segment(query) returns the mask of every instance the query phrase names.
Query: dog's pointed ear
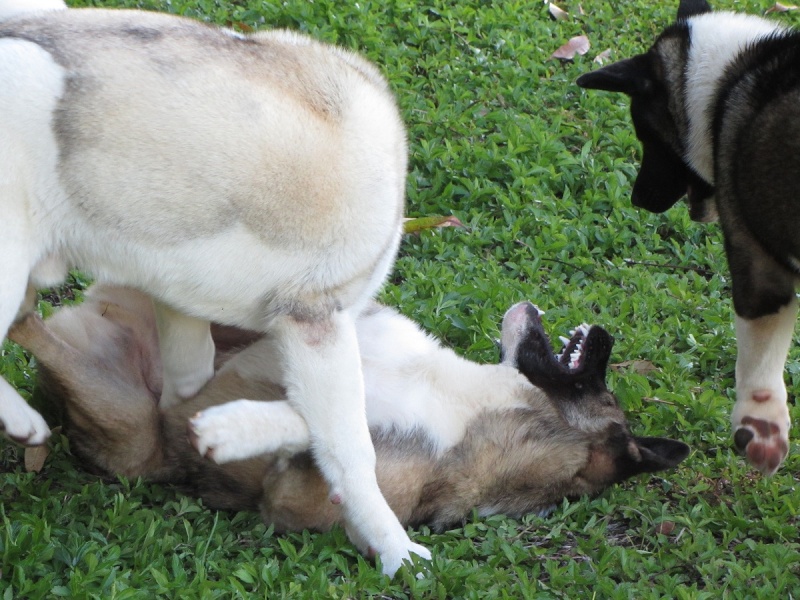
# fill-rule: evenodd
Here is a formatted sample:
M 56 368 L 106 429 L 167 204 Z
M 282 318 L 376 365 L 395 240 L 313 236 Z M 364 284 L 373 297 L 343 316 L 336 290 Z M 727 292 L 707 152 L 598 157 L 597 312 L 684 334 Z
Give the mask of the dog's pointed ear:
M 621 92 L 631 96 L 648 94 L 654 87 L 651 60 L 649 54 L 642 54 L 613 63 L 607 66 L 580 76 L 576 81 L 577 85 L 584 88 L 615 92 Z
M 690 451 L 689 446 L 682 442 L 668 438 L 652 437 L 634 437 L 635 449 L 631 447 L 631 454 L 636 456 L 629 456 L 626 462 L 627 471 L 626 478 L 642 473 L 655 472 L 673 468 L 686 459 Z
M 710 4 L 705 0 L 680 0 L 677 16 L 678 20 L 684 19 L 712 11 Z

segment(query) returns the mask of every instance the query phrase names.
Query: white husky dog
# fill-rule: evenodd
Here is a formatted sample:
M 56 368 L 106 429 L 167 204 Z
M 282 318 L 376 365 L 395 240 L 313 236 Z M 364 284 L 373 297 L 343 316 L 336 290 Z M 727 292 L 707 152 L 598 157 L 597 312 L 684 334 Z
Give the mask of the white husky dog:
M 60 2 L 26 2 L 0 2 L 0 212 L 3 225 L 0 248 L 0 341 L 15 320 L 31 309 L 34 288 L 61 282 L 70 267 L 79 267 L 101 281 L 138 288 L 154 299 L 164 374 L 162 408 L 194 395 L 213 374 L 214 349 L 209 324 L 210 320 L 273 334 L 280 346 L 289 403 L 307 423 L 315 459 L 341 507 L 350 538 L 361 550 L 379 553 L 385 573 L 394 573 L 411 552 L 429 558 L 428 550 L 412 542 L 380 493 L 375 476 L 375 455 L 368 430 L 354 318 L 381 285 L 394 260 L 401 232 L 407 157 L 405 131 L 387 84 L 372 64 L 348 52 L 282 30 L 243 36 L 180 17 L 136 11 L 76 10 L 37 10 L 62 7 Z M 42 444 L 49 434 L 47 426 L 6 381 L 0 379 L 0 423 L 8 436 L 24 444 Z

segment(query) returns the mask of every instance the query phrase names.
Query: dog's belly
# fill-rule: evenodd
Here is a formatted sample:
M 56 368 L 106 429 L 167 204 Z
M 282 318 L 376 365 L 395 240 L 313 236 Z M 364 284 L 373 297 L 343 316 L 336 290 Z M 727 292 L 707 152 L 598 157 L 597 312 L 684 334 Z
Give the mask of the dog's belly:
M 137 288 L 188 314 L 221 323 L 263 331 L 270 318 L 279 314 L 352 306 L 372 296 L 382 281 L 399 240 L 399 231 L 376 253 L 374 249 L 365 249 L 360 254 L 344 243 L 324 251 L 300 252 L 270 247 L 240 224 L 218 234 L 155 248 L 106 232 L 87 236 L 70 251 L 70 262 L 87 271 L 100 281 Z M 370 256 L 373 263 L 364 263 L 364 256 Z

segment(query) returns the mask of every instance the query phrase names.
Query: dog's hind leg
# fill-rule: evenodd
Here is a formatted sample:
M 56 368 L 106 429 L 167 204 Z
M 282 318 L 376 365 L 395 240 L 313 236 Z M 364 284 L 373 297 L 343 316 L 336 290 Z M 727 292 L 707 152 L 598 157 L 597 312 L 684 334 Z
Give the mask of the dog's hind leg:
M 163 410 L 195 395 L 214 374 L 214 362 L 215 348 L 211 334 L 209 322 L 182 314 L 159 302 L 154 301 L 163 373 L 163 386 L 159 407 Z
M 787 403 L 787 393 L 783 378 L 784 365 L 792 339 L 797 312 L 797 300 L 793 297 L 777 313 L 753 319 L 736 316 L 737 349 L 736 376 L 737 399 L 732 414 L 735 444 L 738 450 L 744 453 L 751 464 L 766 475 L 774 473 L 788 454 L 790 418 Z
M 148 474 L 161 465 L 161 433 L 155 395 L 151 390 L 142 358 L 149 352 L 147 347 L 140 345 L 129 326 L 117 323 L 109 316 L 117 307 L 107 305 L 107 314 L 93 316 L 82 308 L 62 308 L 63 312 L 52 317 L 61 327 L 45 322 L 35 313 L 30 313 L 12 327 L 8 337 L 35 355 L 40 364 L 40 388 L 48 400 L 63 405 L 66 425 L 75 452 L 105 471 L 134 477 Z
M 378 486 L 376 475 L 376 458 L 366 420 L 363 380 L 353 315 L 348 310 L 338 310 L 329 315 L 310 318 L 282 317 L 276 325 L 277 340 L 285 361 L 285 381 L 289 400 L 308 424 L 313 455 L 329 486 L 331 502 L 340 505 L 348 534 L 361 551 L 381 556 L 384 573 L 391 575 L 414 553 L 424 558 L 430 558 L 429 550 L 412 542 L 385 500 Z

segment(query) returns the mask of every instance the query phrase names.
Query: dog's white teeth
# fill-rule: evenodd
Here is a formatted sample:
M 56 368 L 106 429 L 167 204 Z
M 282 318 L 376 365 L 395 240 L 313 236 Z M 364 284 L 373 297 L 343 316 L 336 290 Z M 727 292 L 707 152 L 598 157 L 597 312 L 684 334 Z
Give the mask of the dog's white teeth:
M 588 335 L 590 328 L 589 324 L 583 323 L 577 328 L 584 336 Z
M 564 336 L 559 336 L 560 341 L 566 346 L 571 342 L 570 338 L 568 338 Z
M 575 368 L 579 364 L 582 353 L 580 348 L 576 348 L 570 355 L 571 360 L 570 361 L 570 366 Z

